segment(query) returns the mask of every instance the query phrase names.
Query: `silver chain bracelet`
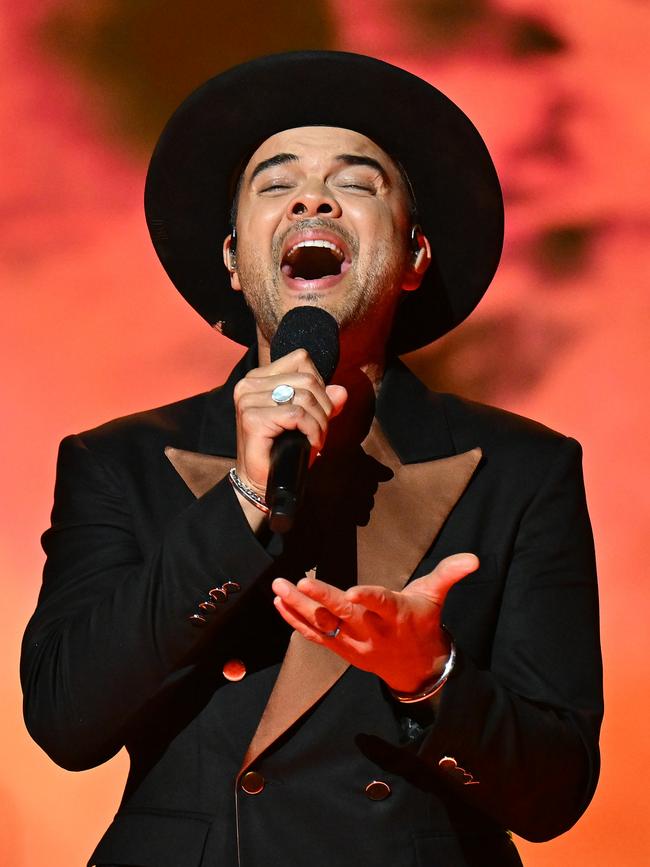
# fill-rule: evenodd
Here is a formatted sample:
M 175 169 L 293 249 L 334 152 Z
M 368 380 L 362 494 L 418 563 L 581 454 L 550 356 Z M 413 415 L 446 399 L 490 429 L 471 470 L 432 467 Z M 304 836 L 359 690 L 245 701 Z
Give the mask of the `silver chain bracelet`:
M 265 514 L 269 514 L 270 510 L 265 500 L 243 482 L 238 475 L 234 466 L 229 470 L 229 478 L 232 485 L 245 499 Z

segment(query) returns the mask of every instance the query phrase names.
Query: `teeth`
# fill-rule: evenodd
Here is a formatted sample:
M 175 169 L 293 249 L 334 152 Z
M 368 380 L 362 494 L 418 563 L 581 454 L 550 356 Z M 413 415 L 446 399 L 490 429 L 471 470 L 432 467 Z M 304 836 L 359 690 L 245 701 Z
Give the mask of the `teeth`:
M 306 247 L 317 247 L 330 249 L 337 257 L 340 261 L 344 260 L 345 256 L 342 250 L 333 243 L 323 239 L 316 239 L 312 240 L 305 240 L 298 243 L 289 250 L 287 254 L 287 258 L 291 258 L 298 249 Z

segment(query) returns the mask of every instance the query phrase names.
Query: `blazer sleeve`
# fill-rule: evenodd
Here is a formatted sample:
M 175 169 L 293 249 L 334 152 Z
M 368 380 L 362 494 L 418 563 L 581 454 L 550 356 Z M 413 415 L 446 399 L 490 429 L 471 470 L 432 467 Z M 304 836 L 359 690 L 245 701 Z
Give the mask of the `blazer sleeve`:
M 520 522 L 506 572 L 504 589 L 489 667 L 481 669 L 459 645 L 456 670 L 442 690 L 434 722 L 420 750 L 460 798 L 496 819 L 501 825 L 532 841 L 548 840 L 571 827 L 586 808 L 594 792 L 599 772 L 598 734 L 602 716 L 602 672 L 599 639 L 597 586 L 592 535 L 585 499 L 579 443 L 569 438 L 562 440 L 558 453 L 525 511 Z M 465 774 L 449 762 L 439 763 L 445 756 L 452 757 Z
M 47 558 L 38 606 L 28 625 L 23 642 L 21 664 L 25 719 L 29 732 L 54 761 L 71 771 L 92 767 L 112 757 L 124 744 L 130 721 L 171 675 L 175 675 L 211 642 L 223 619 L 244 602 L 248 593 L 273 561 L 249 528 L 227 478 L 173 517 L 164 529 L 156 549 L 144 556 L 133 527 L 134 518 L 117 471 L 90 450 L 80 435 L 63 439 L 59 452 L 51 528 L 42 537 Z M 235 575 L 242 589 L 212 613 L 204 627 L 199 629 L 188 620 L 212 588 Z

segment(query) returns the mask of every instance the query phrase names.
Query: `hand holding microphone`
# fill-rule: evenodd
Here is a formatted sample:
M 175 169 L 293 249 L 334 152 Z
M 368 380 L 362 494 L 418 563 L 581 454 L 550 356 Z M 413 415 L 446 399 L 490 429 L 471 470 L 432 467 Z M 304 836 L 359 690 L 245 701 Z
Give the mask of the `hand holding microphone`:
M 330 419 L 339 413 L 345 404 L 347 393 L 344 387 L 326 384 L 336 368 L 339 353 L 338 328 L 332 316 L 320 308 L 306 306 L 291 309 L 282 320 L 271 344 L 271 364 L 250 371 L 236 386 L 234 393 L 237 423 L 237 473 L 242 482 L 267 502 L 271 509 L 270 526 L 274 531 L 285 532 L 290 528 L 299 505 L 310 456 L 323 448 Z M 272 394 L 280 386 L 287 386 L 288 402 L 276 402 Z M 282 396 L 276 391 L 275 396 L 281 400 Z

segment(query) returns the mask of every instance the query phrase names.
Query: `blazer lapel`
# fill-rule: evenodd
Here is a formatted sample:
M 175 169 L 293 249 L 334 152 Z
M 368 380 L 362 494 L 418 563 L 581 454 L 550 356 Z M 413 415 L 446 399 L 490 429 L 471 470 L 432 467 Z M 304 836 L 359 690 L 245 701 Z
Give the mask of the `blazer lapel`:
M 167 445 L 164 450 L 166 456 L 195 497 L 199 498 L 224 477 L 235 462 L 236 449 L 235 418 L 233 395 L 234 386 L 257 362 L 257 347 L 252 347 L 238 362 L 223 385 L 205 395 L 205 406 L 198 430 L 198 436 L 192 431 L 192 437 L 182 440 L 183 445 L 192 446 L 191 450 L 181 448 L 176 445 Z
M 188 451 L 171 446 L 167 446 L 164 451 L 166 456 L 195 497 L 199 498 L 222 479 L 228 472 L 233 463 L 233 459 L 231 458 Z
M 393 472 L 393 477 L 378 488 L 370 521 L 367 526 L 357 528 L 358 583 L 381 585 L 397 592 L 403 588 L 421 560 L 434 541 L 444 522 L 467 486 L 482 456 L 481 449 L 477 447 L 465 453 L 431 461 L 402 465 L 375 421 L 364 447 L 365 451 Z
M 481 458 L 480 447 L 456 455 L 441 402 L 398 361 L 386 371 L 377 406 L 377 417 L 363 446 L 366 453 L 388 469 L 390 478 L 379 484 L 368 524 L 357 529 L 357 575 L 359 583 L 381 585 L 397 591 L 403 588 L 426 552 L 430 548 L 447 517 L 462 494 Z M 348 663 L 332 652 L 293 633 L 278 677 L 242 763 L 240 774 L 329 690 L 348 668 Z M 235 450 L 232 392 L 234 385 L 255 362 L 254 351 L 249 351 L 233 371 L 224 386 L 211 394 L 200 432 L 197 452 L 169 445 L 165 449 L 165 454 L 194 496 L 200 497 L 225 476 L 233 462 Z
M 479 447 L 465 453 L 433 461 L 402 465 L 375 421 L 363 446 L 366 452 L 392 471 L 392 479 L 379 485 L 368 525 L 357 530 L 357 567 L 359 583 L 381 585 L 396 591 L 402 589 L 435 538 L 446 518 L 466 487 L 481 457 Z M 273 689 L 240 768 L 240 775 L 281 735 L 314 705 L 336 683 L 350 664 L 325 647 L 313 643 L 294 632 Z

